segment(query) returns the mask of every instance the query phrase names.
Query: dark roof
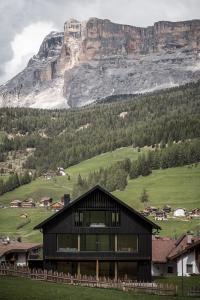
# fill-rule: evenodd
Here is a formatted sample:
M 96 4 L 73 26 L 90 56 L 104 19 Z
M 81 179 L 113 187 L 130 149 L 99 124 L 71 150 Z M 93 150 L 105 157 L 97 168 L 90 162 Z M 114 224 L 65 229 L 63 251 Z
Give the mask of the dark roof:
M 73 201 L 71 202 L 66 206 L 64 206 L 64 208 L 54 214 L 42 222 L 34 227 L 34 229 L 39 229 L 41 228 L 53 219 L 67 210 L 85 197 L 93 192 L 93 191 L 98 190 L 99 190 L 104 193 L 110 197 L 118 203 L 129 210 L 129 211 L 138 216 L 144 221 L 156 229 L 162 229 L 158 225 L 141 215 L 141 214 L 125 203 L 107 191 L 100 186 L 98 184 L 91 189 Z

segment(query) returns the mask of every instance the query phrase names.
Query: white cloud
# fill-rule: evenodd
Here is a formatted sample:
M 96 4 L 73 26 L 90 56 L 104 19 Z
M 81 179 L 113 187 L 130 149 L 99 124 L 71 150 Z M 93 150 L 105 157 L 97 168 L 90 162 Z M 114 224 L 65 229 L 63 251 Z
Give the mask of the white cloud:
M 28 60 L 35 54 L 37 53 L 40 46 L 45 36 L 51 32 L 51 31 L 56 30 L 52 23 L 42 22 L 38 22 L 30 25 L 24 28 L 22 32 L 16 35 L 14 39 L 11 43 L 11 47 L 13 52 L 13 56 L 12 59 L 5 64 L 5 73 L 3 77 L 3 81 L 5 81 L 16 75 L 16 74 L 24 69 L 27 64 Z

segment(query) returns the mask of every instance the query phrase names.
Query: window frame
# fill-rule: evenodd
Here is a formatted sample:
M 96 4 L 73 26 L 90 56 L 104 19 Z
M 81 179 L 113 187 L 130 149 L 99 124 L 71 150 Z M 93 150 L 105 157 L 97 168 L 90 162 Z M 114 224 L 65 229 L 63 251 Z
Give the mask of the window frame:
M 117 252 L 122 253 L 138 253 L 139 251 L 139 235 L 137 234 L 117 234 Z M 129 236 L 133 237 L 132 236 L 136 237 L 136 249 L 130 250 L 132 251 L 123 250 L 119 250 L 119 236 Z
M 57 234 L 56 235 L 56 252 L 61 253 L 75 253 L 79 252 L 78 247 L 78 234 L 66 233 L 59 233 Z M 59 244 L 58 246 L 59 240 L 59 236 L 67 236 L 65 235 L 70 236 L 76 236 L 77 240 L 76 238 L 77 248 L 71 248 L 71 249 L 75 249 L 70 251 L 69 250 L 67 251 L 59 250 Z M 70 249 L 70 248 L 66 248 L 66 249 Z

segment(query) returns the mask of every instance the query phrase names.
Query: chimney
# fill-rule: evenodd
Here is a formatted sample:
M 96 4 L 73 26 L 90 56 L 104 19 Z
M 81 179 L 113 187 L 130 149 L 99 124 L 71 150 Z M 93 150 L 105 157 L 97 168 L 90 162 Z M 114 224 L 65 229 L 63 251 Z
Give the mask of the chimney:
M 187 234 L 187 244 L 191 244 L 192 242 L 192 236 L 193 238 L 192 234 Z
M 70 202 L 70 194 L 64 194 L 64 206 L 67 206 Z

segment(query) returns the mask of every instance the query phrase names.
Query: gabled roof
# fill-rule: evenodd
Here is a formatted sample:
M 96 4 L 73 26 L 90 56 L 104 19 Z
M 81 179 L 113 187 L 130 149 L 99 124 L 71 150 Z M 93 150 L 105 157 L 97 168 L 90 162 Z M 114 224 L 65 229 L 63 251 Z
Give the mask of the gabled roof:
M 107 195 L 119 204 L 126 208 L 127 209 L 132 213 L 136 215 L 143 220 L 143 221 L 151 226 L 156 229 L 162 229 L 158 225 L 141 215 L 141 214 L 125 203 L 107 191 L 99 185 L 97 185 L 70 203 L 62 209 L 51 216 L 39 224 L 34 227 L 34 229 L 39 229 L 41 228 L 48 223 L 53 219 L 60 215 L 71 207 L 78 203 L 80 201 L 85 197 L 87 196 L 96 190 L 100 190 L 103 193 Z
M 166 263 L 168 255 L 175 246 L 175 242 L 177 242 L 173 239 L 165 237 L 161 237 L 163 238 L 160 238 L 152 240 L 152 261 L 155 263 Z
M 6 244 L 1 243 L 0 246 L 0 257 L 6 254 L 14 252 L 25 252 L 30 251 L 30 250 L 35 248 L 42 247 L 42 245 L 37 243 L 28 243 L 12 241 L 10 243 Z
M 196 247 L 200 245 L 200 236 L 192 236 L 189 238 L 189 235 L 185 234 L 176 242 L 175 246 L 172 250 L 168 255 L 168 259 L 171 260 L 177 258 L 183 254 L 186 253 Z M 187 240 L 189 239 L 189 241 Z

